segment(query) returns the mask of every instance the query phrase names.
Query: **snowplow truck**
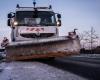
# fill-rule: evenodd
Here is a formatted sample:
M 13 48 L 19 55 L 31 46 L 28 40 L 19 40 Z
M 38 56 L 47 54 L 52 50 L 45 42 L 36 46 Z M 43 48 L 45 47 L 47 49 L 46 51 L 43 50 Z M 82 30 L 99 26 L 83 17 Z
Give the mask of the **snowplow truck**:
M 38 58 L 50 58 L 61 57 L 70 55 L 79 54 L 80 48 L 80 42 L 78 36 L 75 31 L 75 28 L 73 32 L 68 32 L 70 33 L 66 36 L 59 36 L 59 31 L 58 29 L 61 25 L 61 15 L 59 13 L 55 13 L 52 9 L 52 6 L 46 7 L 20 7 L 18 4 L 16 7 L 16 11 L 14 12 L 10 12 L 8 15 L 8 26 L 10 26 L 11 30 L 11 42 L 5 47 L 7 54 L 6 58 L 9 60 L 22 60 Z

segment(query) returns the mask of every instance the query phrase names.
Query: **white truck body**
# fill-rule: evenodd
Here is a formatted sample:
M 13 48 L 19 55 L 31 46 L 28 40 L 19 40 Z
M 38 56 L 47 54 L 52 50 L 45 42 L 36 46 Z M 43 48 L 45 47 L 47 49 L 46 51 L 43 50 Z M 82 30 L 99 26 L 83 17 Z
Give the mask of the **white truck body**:
M 8 14 L 8 26 L 10 26 L 12 30 L 11 35 L 12 42 L 6 47 L 7 55 L 7 59 L 14 60 L 21 60 L 37 58 L 50 58 L 61 57 L 70 55 L 79 54 L 80 48 L 80 43 L 79 38 L 75 31 L 75 28 L 73 32 L 69 32 L 69 35 L 67 36 L 59 36 L 59 34 L 58 27 L 61 26 L 61 15 L 57 13 L 53 12 L 53 9 L 52 11 L 51 6 L 49 7 L 35 7 L 35 1 L 34 3 L 34 7 L 19 7 L 17 4 L 17 8 L 15 13 L 12 13 Z
M 24 40 L 22 41 L 29 40 L 33 40 L 33 37 L 27 37 L 29 38 L 21 36 L 21 34 L 27 35 L 25 34 L 32 34 L 30 35 L 35 34 L 35 37 L 37 34 L 37 39 L 40 35 L 41 34 L 46 34 L 44 35 L 49 34 L 51 34 L 51 36 L 46 36 L 49 37 L 53 37 L 58 36 L 58 28 L 56 22 L 57 22 L 55 16 L 55 13 L 52 11 L 54 10 L 47 8 L 49 7 L 37 7 L 37 9 L 39 12 L 43 12 L 46 13 L 44 12 L 53 13 L 54 13 L 53 16 L 53 17 L 50 18 L 54 18 L 55 22 L 54 24 L 56 25 L 51 26 L 53 25 L 49 26 L 51 25 L 45 25 L 47 26 L 43 25 L 38 24 L 40 25 L 34 25 L 36 26 L 30 25 L 26 26 L 25 24 L 24 26 L 22 25 L 17 26 L 19 25 L 14 25 L 10 26 L 15 28 L 12 28 L 11 37 L 12 41 L 20 41 Z M 21 7 L 16 9 L 15 18 L 14 16 L 11 20 L 11 23 L 14 23 L 16 21 L 17 13 L 20 12 L 26 12 L 27 10 L 27 13 L 30 12 L 28 13 L 33 12 L 36 10 L 32 7 Z M 27 21 L 30 21 L 31 25 L 33 21 L 34 23 L 34 18 L 30 18 L 26 19 L 28 18 L 24 16 L 25 18 L 24 19 L 26 22 L 27 24 Z M 23 15 L 25 14 L 21 15 L 21 18 Z M 45 15 L 44 16 L 45 18 Z

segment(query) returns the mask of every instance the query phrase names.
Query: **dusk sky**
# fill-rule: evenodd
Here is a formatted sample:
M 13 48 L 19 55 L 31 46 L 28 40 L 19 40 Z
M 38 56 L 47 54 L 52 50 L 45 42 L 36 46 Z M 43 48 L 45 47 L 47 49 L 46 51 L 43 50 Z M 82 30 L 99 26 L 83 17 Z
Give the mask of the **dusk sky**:
M 100 32 L 100 0 L 36 0 L 37 2 L 37 6 L 47 6 L 51 4 L 52 4 L 53 10 L 56 12 L 61 14 L 62 16 L 62 26 L 60 28 L 60 35 L 67 35 L 68 32 L 74 30 L 72 29 L 77 28 L 79 33 L 83 32 L 84 31 L 90 30 L 91 26 L 92 28 L 93 26 L 96 31 L 96 33 L 100 35 L 99 30 Z M 20 3 L 20 6 L 33 6 L 32 2 L 34 1 L 32 0 L 0 0 L 0 38 L 5 36 L 9 38 L 10 38 L 10 29 L 11 31 L 10 27 L 7 26 L 7 15 L 10 11 L 11 12 L 15 11 L 16 7 L 16 4 Z

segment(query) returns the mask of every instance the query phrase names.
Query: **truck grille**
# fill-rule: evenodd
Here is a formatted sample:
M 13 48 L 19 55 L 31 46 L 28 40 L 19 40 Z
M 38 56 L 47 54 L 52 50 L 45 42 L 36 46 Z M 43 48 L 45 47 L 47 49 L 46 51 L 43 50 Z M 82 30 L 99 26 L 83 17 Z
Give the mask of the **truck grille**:
M 28 38 L 33 38 L 44 37 L 42 38 L 54 36 L 54 33 L 48 33 L 50 34 L 43 33 L 38 35 L 36 34 L 19 34 L 23 37 Z

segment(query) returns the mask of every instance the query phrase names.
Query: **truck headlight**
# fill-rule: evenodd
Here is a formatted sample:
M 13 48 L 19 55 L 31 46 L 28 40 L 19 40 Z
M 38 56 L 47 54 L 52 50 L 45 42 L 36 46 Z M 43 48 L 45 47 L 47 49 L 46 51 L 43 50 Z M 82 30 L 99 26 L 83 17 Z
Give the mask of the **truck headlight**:
M 17 21 L 14 21 L 14 24 L 15 26 L 19 24 L 18 23 Z
M 61 20 L 58 20 L 57 22 L 57 26 L 61 26 Z

